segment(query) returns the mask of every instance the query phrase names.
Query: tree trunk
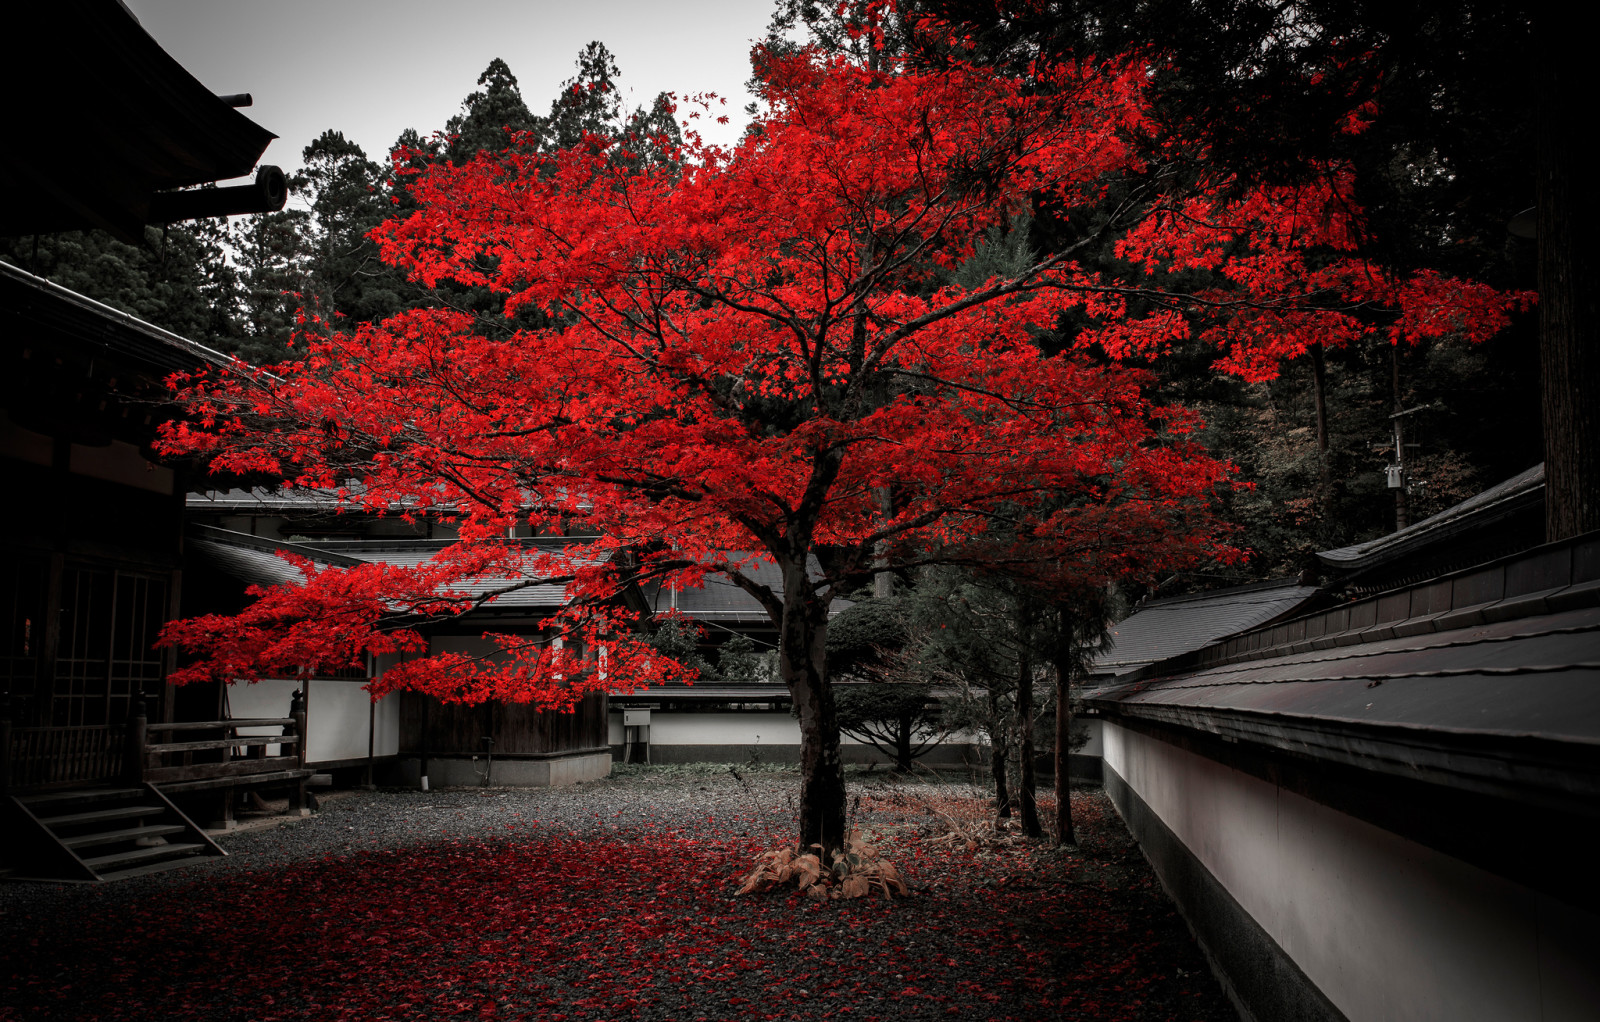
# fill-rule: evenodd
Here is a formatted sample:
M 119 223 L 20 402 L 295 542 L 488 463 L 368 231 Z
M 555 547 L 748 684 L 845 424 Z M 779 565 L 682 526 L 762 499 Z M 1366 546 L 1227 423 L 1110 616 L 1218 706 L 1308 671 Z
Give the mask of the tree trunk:
M 893 574 L 889 569 L 890 557 L 890 549 L 888 540 L 877 540 L 874 547 L 873 595 L 875 599 L 890 599 L 893 595 Z M 879 514 L 880 523 L 886 522 L 893 516 L 892 495 L 889 486 L 873 487 L 873 498 Z
M 1316 432 L 1319 460 L 1319 515 L 1329 515 L 1333 488 L 1332 468 L 1330 463 L 1326 392 L 1326 371 L 1323 345 L 1318 341 L 1309 346 L 1312 359 L 1314 396 L 1316 419 Z
M 1407 492 L 1407 479 L 1404 432 L 1404 407 L 1399 377 L 1398 346 L 1391 346 L 1391 378 L 1394 415 L 1392 419 L 1397 464 L 1400 468 L 1400 485 L 1395 490 L 1396 532 L 1407 528 L 1410 522 Z
M 1315 342 L 1310 345 L 1310 351 L 1312 358 L 1314 397 L 1316 417 L 1316 434 L 1319 454 L 1326 463 L 1329 449 L 1329 443 L 1326 401 L 1326 380 L 1324 350 L 1321 342 Z
M 803 849 L 815 844 L 827 851 L 842 848 L 846 815 L 846 799 L 837 718 L 825 662 L 827 610 L 811 592 L 803 555 L 798 562 L 784 565 L 785 607 L 780 630 L 779 671 L 795 703 L 801 735 L 800 845 Z
M 897 767 L 900 771 L 909 773 L 912 769 L 911 744 L 915 723 L 912 717 L 903 716 L 899 719 L 896 737 L 896 759 Z
M 1042 837 L 1042 826 L 1038 815 L 1036 801 L 1035 751 L 1033 736 L 1033 663 L 1025 645 L 1030 623 L 1029 611 L 1025 602 L 1018 615 L 1019 658 L 1015 706 L 1019 738 L 1020 810 L 1024 835 L 1031 837 Z
M 1545 465 L 1546 540 L 1552 542 L 1600 529 L 1600 351 L 1596 350 L 1600 305 L 1593 255 L 1597 225 L 1597 196 L 1586 178 L 1580 126 L 1587 106 L 1588 83 L 1577 53 L 1583 34 L 1545 12 L 1539 20 L 1540 88 L 1537 134 L 1537 234 L 1541 380 Z
M 1072 721 L 1070 686 L 1072 675 L 1072 661 L 1064 648 L 1057 651 L 1054 665 L 1057 688 L 1057 701 L 1055 719 L 1055 743 L 1054 762 L 1057 794 L 1056 827 L 1057 846 L 1077 845 L 1070 802 L 1070 740 Z M 1068 616 L 1062 612 L 1062 632 L 1067 632 Z M 1059 641 L 1064 644 L 1067 640 L 1064 635 Z
M 1012 813 L 1007 774 L 1008 758 L 1008 744 L 1001 709 L 1001 700 L 999 691 L 992 684 L 989 689 L 990 718 L 993 724 L 990 734 L 992 776 L 995 784 L 997 819 L 1009 819 Z

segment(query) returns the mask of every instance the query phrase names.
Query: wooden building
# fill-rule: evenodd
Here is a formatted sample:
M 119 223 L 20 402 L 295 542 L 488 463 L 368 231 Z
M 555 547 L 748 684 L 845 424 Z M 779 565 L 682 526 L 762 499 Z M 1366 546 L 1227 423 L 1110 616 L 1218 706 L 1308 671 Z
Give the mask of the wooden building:
M 94 880 L 169 866 L 195 854 L 220 854 L 172 800 L 178 794 L 273 775 L 284 781 L 303 777 L 295 733 L 279 737 L 277 755 L 233 730 L 236 722 L 179 719 L 174 692 L 165 682 L 169 656 L 151 644 L 178 604 L 182 591 L 184 467 L 152 452 L 158 422 L 170 413 L 162 380 L 172 372 L 226 363 L 222 355 L 6 264 L 0 264 L 0 462 L 9 495 L 0 511 L 0 731 L 0 868 L 18 875 Z M 262 166 L 255 185 L 178 191 L 251 173 L 272 135 L 237 111 L 248 98 L 214 96 L 167 55 L 120 2 L 65 0 L 31 9 L 27 45 L 15 47 L 0 68 L 0 92 L 28 105 L 28 154 L 50 154 L 49 162 L 15 154 L 0 162 L 0 234 L 15 237 L 93 227 L 139 242 L 147 224 L 281 208 L 286 197 L 281 170 Z M 297 721 L 285 711 L 273 723 L 292 732 Z
M 611 757 L 606 740 L 606 697 L 589 695 L 573 713 L 558 713 L 495 701 L 473 706 L 450 704 L 414 692 L 393 693 L 375 704 L 368 696 L 366 670 L 341 677 L 271 679 L 227 686 L 218 695 L 237 717 L 276 714 L 299 692 L 307 711 L 307 766 L 347 778 L 416 786 L 493 784 L 537 786 L 568 783 L 609 774 Z M 284 550 L 336 568 L 375 562 L 412 567 L 442 550 L 452 540 L 421 538 L 448 529 L 422 515 L 413 523 L 394 516 L 336 512 L 334 495 L 312 491 L 277 493 L 241 491 L 192 495 L 187 614 L 242 608 L 247 585 L 297 584 L 299 573 L 276 554 Z M 424 627 L 431 651 L 492 652 L 487 631 L 537 636 L 545 620 L 562 607 L 566 594 L 560 585 L 539 585 L 519 589 L 465 615 L 441 619 Z M 456 584 L 457 591 L 490 591 L 512 580 L 483 577 Z M 369 664 L 370 676 L 377 676 L 394 663 L 390 657 Z M 524 545 L 564 544 L 566 539 L 524 537 Z M 203 522 L 224 522 L 256 533 L 221 528 Z M 636 611 L 645 609 L 637 593 L 630 593 Z

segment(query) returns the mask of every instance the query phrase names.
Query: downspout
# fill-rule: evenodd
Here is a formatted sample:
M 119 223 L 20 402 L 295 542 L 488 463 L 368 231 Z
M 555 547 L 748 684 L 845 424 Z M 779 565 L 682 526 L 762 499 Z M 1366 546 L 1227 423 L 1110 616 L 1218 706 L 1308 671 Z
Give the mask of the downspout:
M 364 787 L 369 790 L 375 789 L 375 701 L 371 698 L 370 685 L 374 676 L 375 658 L 369 653 L 366 658 L 367 674 L 369 686 L 369 726 L 367 760 L 365 780 Z

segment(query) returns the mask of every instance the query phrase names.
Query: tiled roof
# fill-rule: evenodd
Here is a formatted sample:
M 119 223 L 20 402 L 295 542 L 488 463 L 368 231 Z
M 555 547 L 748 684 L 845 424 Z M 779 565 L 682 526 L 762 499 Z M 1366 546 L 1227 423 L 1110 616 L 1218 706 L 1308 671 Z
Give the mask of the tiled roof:
M 191 525 L 190 544 L 221 570 L 248 583 L 266 585 L 300 581 L 299 571 L 275 555 L 282 549 L 322 563 L 349 566 L 364 563 L 381 563 L 407 567 L 419 565 L 452 543 L 448 540 L 375 539 L 293 542 L 263 538 L 218 528 Z M 725 624 L 769 624 L 765 609 L 751 596 L 721 576 L 711 576 L 698 588 L 673 591 L 651 585 L 643 593 L 646 606 L 655 613 L 675 609 L 690 617 Z M 488 606 L 492 609 L 556 609 L 564 604 L 565 594 L 563 585 L 534 585 L 501 595 Z M 452 588 L 475 596 L 492 592 L 516 581 L 516 577 L 481 577 L 458 582 Z M 771 560 L 763 560 L 747 570 L 750 575 L 781 598 L 783 590 L 780 570 Z M 570 541 L 559 539 L 521 539 L 522 544 L 556 550 Z M 814 555 L 809 561 L 812 578 L 820 578 L 823 570 Z M 849 602 L 837 599 L 833 611 L 840 611 Z
M 275 554 L 280 550 L 299 554 L 322 564 L 347 566 L 376 562 L 406 567 L 419 565 L 450 544 L 439 540 L 364 540 L 300 543 L 266 539 L 215 528 L 191 525 L 190 544 L 218 568 L 248 583 L 267 585 L 300 581 L 300 572 Z M 566 600 L 563 585 L 533 585 L 498 596 L 488 607 L 499 610 L 560 608 Z M 451 589 L 476 596 L 491 593 L 528 576 L 485 576 L 455 582 Z M 525 545 L 555 546 L 524 540 Z
M 21 336 L 43 327 L 63 331 L 92 351 L 100 351 L 155 375 L 157 380 L 174 371 L 192 371 L 204 364 L 220 367 L 232 366 L 231 357 L 12 265 L 0 260 L 0 307 L 5 311 L 7 325 Z
M 674 609 L 690 617 L 726 623 L 735 622 L 758 624 L 770 623 L 770 619 L 761 604 L 752 596 L 722 575 L 707 576 L 702 587 L 673 590 L 653 585 L 644 587 L 644 596 L 649 606 L 657 613 Z M 781 600 L 784 591 L 781 571 L 773 560 L 762 557 L 743 573 L 759 584 L 767 587 Z M 820 579 L 823 574 L 822 566 L 814 554 L 808 557 L 808 575 L 813 579 Z M 849 605 L 848 601 L 835 600 L 831 613 L 836 613 Z
M 1592 533 L 1483 564 L 1439 579 L 1269 625 L 1084 693 L 1088 706 L 1111 718 L 1136 719 L 1371 769 L 1520 799 L 1530 792 L 1551 803 L 1594 807 L 1600 787 L 1600 533 Z
M 1294 612 L 1305 606 L 1320 590 L 1287 580 L 1231 588 L 1198 595 L 1174 597 L 1151 602 L 1111 629 L 1112 648 L 1094 659 L 1096 673 L 1122 674 L 1163 659 L 1200 648 L 1219 639 L 1245 631 Z
M 1545 482 L 1542 463 L 1441 512 L 1407 527 L 1369 541 L 1318 553 L 1317 557 L 1327 567 L 1346 572 L 1360 570 L 1379 563 L 1394 560 L 1427 546 L 1467 531 L 1485 527 L 1542 498 Z
M 360 484 L 352 482 L 346 489 L 348 496 L 342 500 L 337 490 L 329 488 L 274 488 L 258 487 L 247 490 L 239 488 L 188 494 L 186 504 L 190 511 L 242 514 L 283 513 L 329 513 L 341 510 L 359 511 Z

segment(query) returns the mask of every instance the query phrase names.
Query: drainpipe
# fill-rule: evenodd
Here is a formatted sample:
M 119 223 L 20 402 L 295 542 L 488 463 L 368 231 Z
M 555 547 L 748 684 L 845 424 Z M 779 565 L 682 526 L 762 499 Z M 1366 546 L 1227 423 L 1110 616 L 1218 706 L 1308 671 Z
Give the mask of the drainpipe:
M 368 692 L 369 714 L 369 727 L 367 761 L 364 787 L 369 790 L 375 789 L 374 777 L 375 773 L 375 702 L 371 697 L 370 687 Z M 366 659 L 367 663 L 367 674 L 370 685 L 374 675 L 374 668 L 375 658 L 369 654 Z

